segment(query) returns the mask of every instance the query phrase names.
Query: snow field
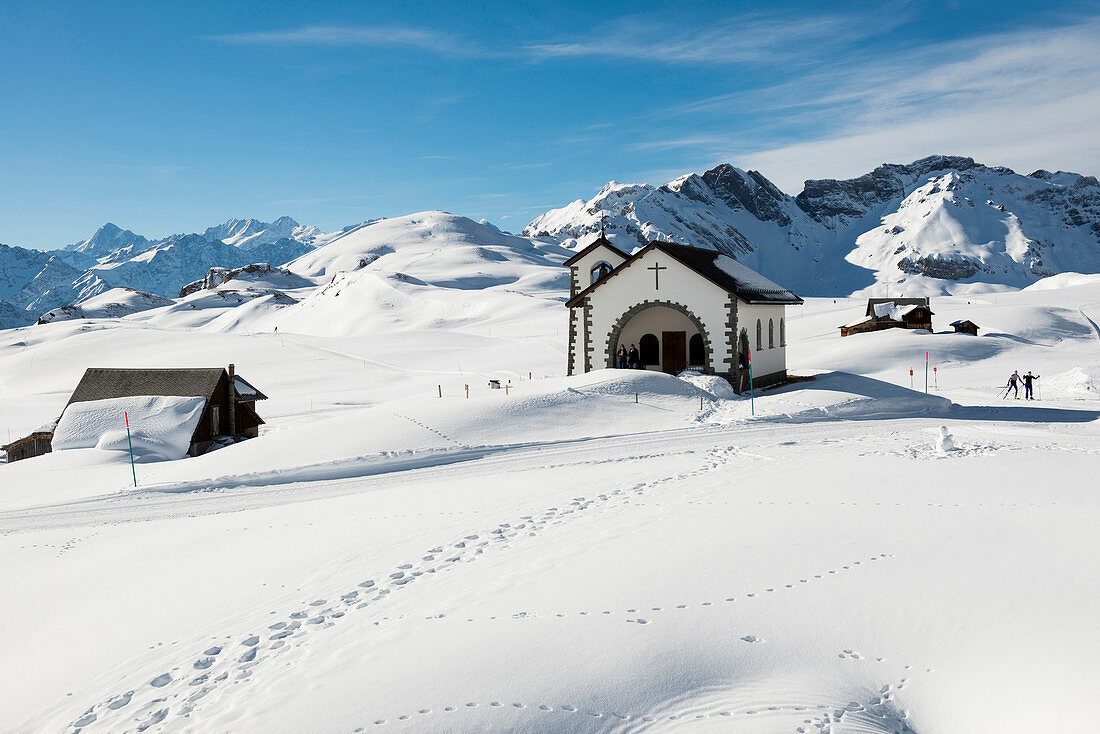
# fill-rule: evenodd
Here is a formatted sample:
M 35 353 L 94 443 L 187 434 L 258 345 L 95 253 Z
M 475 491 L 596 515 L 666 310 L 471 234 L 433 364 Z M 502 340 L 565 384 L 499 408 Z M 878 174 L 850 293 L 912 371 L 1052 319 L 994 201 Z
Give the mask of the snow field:
M 0 467 L 0 573 L 2 729 L 17 731 L 500 731 L 991 732 L 1088 730 L 1096 651 L 1092 476 L 1100 461 L 1095 384 L 1099 291 L 1089 279 L 1053 289 L 934 299 L 935 325 L 969 317 L 983 328 L 981 337 L 894 331 L 839 338 L 836 327 L 862 312 L 865 300 L 813 299 L 788 313 L 790 371 L 816 378 L 753 396 L 733 399 L 709 378 L 611 370 L 564 378 L 564 309 L 552 294 L 436 287 L 433 297 L 469 308 L 460 315 L 412 296 L 428 286 L 380 274 L 393 250 L 353 276 L 336 301 L 378 320 L 358 331 L 354 317 L 326 332 L 340 311 L 221 299 L 196 308 L 166 307 L 119 319 L 63 322 L 0 333 L 0 416 L 16 431 L 30 431 L 58 414 L 86 366 L 210 366 L 229 363 L 272 399 L 258 406 L 267 423 L 260 437 L 194 458 L 140 464 L 134 492 L 125 455 L 81 448 Z M 1042 373 L 1040 404 L 1001 401 L 999 388 L 1013 369 Z M 924 351 L 938 368 L 939 388 L 922 393 Z M 429 283 L 410 253 L 397 269 Z M 471 278 L 466 253 L 450 274 Z M 508 391 L 487 389 L 489 379 L 513 380 Z

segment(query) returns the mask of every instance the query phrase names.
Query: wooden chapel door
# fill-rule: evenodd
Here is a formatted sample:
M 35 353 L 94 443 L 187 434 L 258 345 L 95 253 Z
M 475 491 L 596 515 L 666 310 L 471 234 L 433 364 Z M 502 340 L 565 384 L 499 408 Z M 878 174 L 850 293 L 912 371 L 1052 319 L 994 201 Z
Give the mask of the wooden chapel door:
M 662 336 L 662 370 L 667 373 L 675 374 L 686 368 L 687 364 L 686 339 L 686 331 L 663 331 Z

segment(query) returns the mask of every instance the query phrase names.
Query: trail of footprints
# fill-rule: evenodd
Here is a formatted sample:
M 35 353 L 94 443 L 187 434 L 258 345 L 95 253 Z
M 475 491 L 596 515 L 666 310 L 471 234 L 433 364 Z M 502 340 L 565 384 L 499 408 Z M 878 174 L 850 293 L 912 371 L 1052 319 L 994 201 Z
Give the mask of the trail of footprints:
M 787 713 L 805 714 L 805 718 L 792 729 L 797 734 L 831 734 L 835 725 L 854 720 L 865 725 L 861 730 L 888 732 L 892 734 L 915 734 L 908 723 L 909 713 L 898 706 L 896 698 L 899 691 L 905 689 L 910 682 L 907 674 L 895 684 L 884 684 L 872 695 L 860 701 L 853 700 L 841 705 L 829 703 L 757 705 L 730 707 L 717 707 L 713 710 L 660 714 L 627 713 L 616 709 L 604 710 L 570 704 L 528 703 L 503 700 L 469 701 L 459 705 L 447 705 L 440 708 L 423 707 L 387 718 L 377 718 L 353 731 L 360 734 L 370 727 L 383 727 L 389 724 L 401 724 L 436 714 L 456 714 L 481 707 L 513 712 L 519 710 L 541 715 L 558 713 L 565 716 L 651 723 L 741 717 L 756 717 Z M 870 659 L 855 651 L 846 649 L 837 657 L 858 660 Z M 886 658 L 876 657 L 875 662 L 884 663 Z M 912 665 L 904 665 L 906 671 L 914 670 Z M 932 668 L 925 668 L 927 673 L 934 672 Z
M 469 448 L 467 445 L 450 437 L 438 430 L 420 421 L 408 416 L 394 412 L 393 415 L 416 425 L 432 433 L 448 442 L 460 447 Z
M 317 630 L 333 627 L 350 613 L 380 605 L 391 595 L 414 583 L 475 561 L 487 551 L 502 550 L 598 508 L 606 511 L 626 504 L 659 486 L 703 475 L 721 467 L 738 452 L 733 447 L 710 450 L 704 465 L 695 470 L 587 497 L 575 497 L 568 505 L 551 507 L 537 515 L 524 515 L 512 522 L 503 522 L 490 531 L 470 533 L 448 543 L 432 547 L 418 561 L 401 564 L 384 579 L 366 579 L 353 588 L 329 598 L 314 599 L 283 619 L 269 624 L 262 634 L 254 631 L 240 637 L 237 643 L 226 642 L 208 647 L 188 661 L 155 676 L 145 684 L 95 704 L 70 723 L 74 734 L 94 724 L 114 730 L 132 726 L 140 733 L 164 721 L 169 715 L 190 717 L 203 700 L 223 686 L 248 681 L 256 667 L 301 643 L 302 639 Z M 767 593 L 796 586 L 792 583 L 760 592 Z M 376 627 L 392 619 L 384 616 L 372 621 Z M 640 617 L 628 621 L 644 625 L 648 620 Z M 863 561 L 854 561 L 840 570 L 860 565 Z M 688 608 L 688 603 L 675 606 L 676 610 Z M 888 557 L 884 554 L 870 559 L 875 561 Z M 810 583 L 809 577 L 795 583 Z M 520 613 L 512 617 L 536 616 Z M 625 611 L 634 615 L 638 608 Z M 813 578 L 826 578 L 823 573 Z M 748 593 L 749 599 L 759 594 Z
M 688 602 L 668 605 L 647 607 L 639 606 L 626 609 L 565 612 L 555 612 L 551 614 L 544 614 L 527 611 L 516 612 L 509 615 L 482 617 L 462 617 L 467 622 L 497 621 L 507 619 L 548 619 L 591 616 L 596 617 L 620 614 L 641 614 L 679 611 L 694 608 L 720 607 L 725 604 L 735 602 L 739 597 L 748 600 L 765 598 L 768 594 L 797 589 L 808 584 L 824 580 L 863 565 L 865 561 L 874 562 L 893 558 L 891 554 L 882 553 L 865 559 L 855 560 L 836 569 L 832 569 L 788 583 L 765 588 L 746 593 L 743 597 L 732 596 L 692 603 Z M 640 616 L 624 620 L 629 623 L 647 624 L 652 620 Z M 452 619 L 442 613 L 424 618 L 432 621 Z M 751 639 L 743 638 L 746 642 L 757 642 L 761 641 L 749 635 Z

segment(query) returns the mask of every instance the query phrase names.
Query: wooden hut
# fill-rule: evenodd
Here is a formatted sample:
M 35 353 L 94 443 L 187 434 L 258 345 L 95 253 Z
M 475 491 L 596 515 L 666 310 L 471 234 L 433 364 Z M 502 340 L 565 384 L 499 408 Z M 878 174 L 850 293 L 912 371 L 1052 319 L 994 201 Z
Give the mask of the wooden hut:
M 52 452 L 52 432 L 41 430 L 2 446 L 8 463 L 41 455 Z
M 84 374 L 66 405 L 66 409 L 74 403 L 138 396 L 204 397 L 206 401 L 202 414 L 192 436 L 188 453 L 193 456 L 203 453 L 218 439 L 237 441 L 258 436 L 259 426 L 265 423 L 256 412 L 255 403 L 268 397 L 237 375 L 233 364 L 227 368 L 142 369 L 116 368 L 88 368 Z M 52 433 L 39 432 L 10 444 L 16 449 L 8 451 L 8 462 L 51 452 Z
M 976 324 L 968 320 L 958 320 L 950 324 L 956 333 L 964 333 L 977 336 L 979 328 Z
M 934 314 L 930 308 L 930 300 L 927 296 L 920 298 L 869 298 L 864 318 L 858 321 L 839 327 L 842 338 L 853 334 L 895 328 L 932 330 L 932 318 Z

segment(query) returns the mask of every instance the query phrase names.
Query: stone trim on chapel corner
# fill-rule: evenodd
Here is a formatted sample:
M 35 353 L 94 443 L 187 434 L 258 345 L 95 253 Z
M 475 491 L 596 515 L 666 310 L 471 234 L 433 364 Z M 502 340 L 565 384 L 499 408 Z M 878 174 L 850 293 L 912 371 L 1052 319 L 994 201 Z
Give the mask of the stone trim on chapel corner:
M 703 340 L 705 353 L 705 360 L 707 368 L 714 372 L 718 372 L 714 364 L 712 342 L 709 333 L 704 324 L 690 309 L 683 305 L 672 301 L 660 300 L 645 300 L 630 308 L 617 319 L 608 333 L 605 349 L 606 361 L 606 367 L 613 368 L 617 366 L 615 362 L 617 345 L 622 331 L 630 320 L 637 314 L 654 307 L 665 307 L 676 311 L 687 317 L 698 330 Z M 590 308 L 590 299 L 585 299 L 585 305 L 586 313 Z M 590 364 L 586 361 L 586 370 L 591 369 Z M 586 349 L 586 360 L 589 353 Z

